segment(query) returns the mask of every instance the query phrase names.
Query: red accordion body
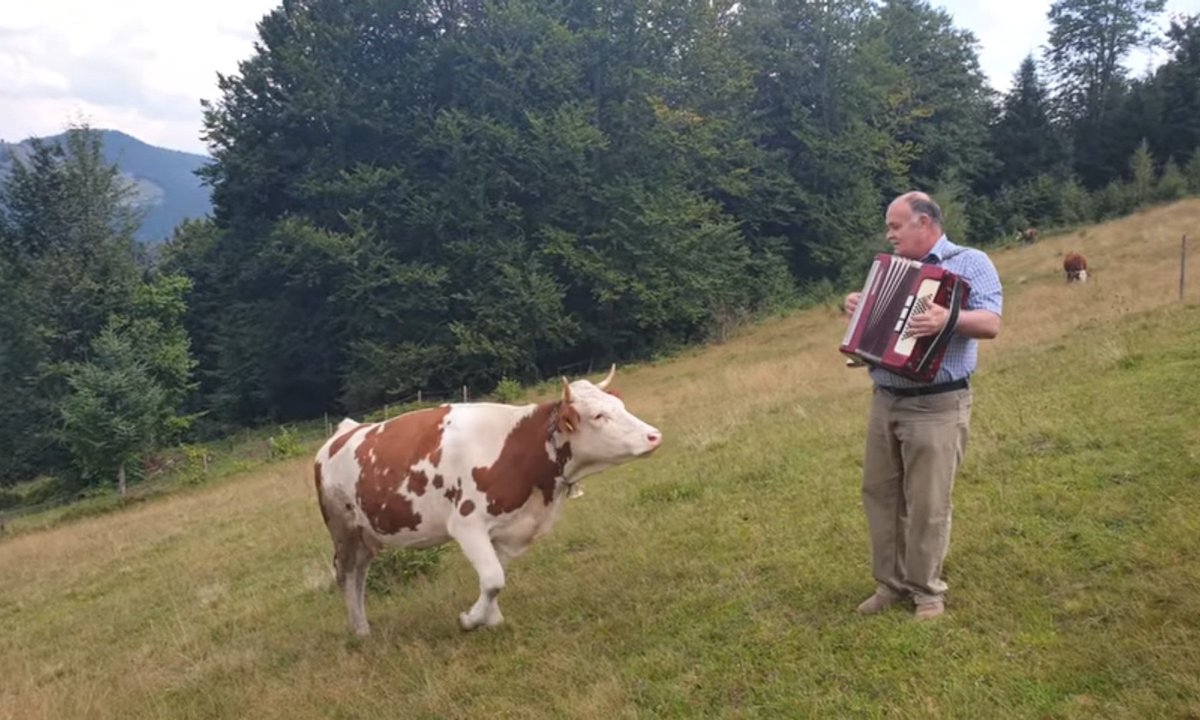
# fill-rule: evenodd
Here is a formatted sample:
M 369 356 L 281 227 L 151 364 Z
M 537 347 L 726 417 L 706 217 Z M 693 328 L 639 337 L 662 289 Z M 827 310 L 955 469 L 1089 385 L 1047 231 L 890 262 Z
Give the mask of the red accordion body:
M 964 279 L 940 266 L 927 264 L 888 254 L 878 254 L 872 264 L 860 299 L 840 347 L 842 353 L 854 359 L 920 382 L 930 382 L 939 370 L 957 320 L 957 316 L 969 293 L 969 285 Z M 943 330 L 938 335 L 916 338 L 908 334 L 909 319 L 920 314 L 933 302 L 948 308 L 951 314 Z

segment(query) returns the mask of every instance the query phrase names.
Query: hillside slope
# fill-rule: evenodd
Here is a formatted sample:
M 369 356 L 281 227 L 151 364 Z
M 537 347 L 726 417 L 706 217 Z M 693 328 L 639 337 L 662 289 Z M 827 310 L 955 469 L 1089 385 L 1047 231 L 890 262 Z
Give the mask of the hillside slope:
M 831 305 L 767 321 L 726 342 L 659 364 L 619 370 L 616 383 L 632 410 L 665 431 L 659 455 L 590 479 L 585 497 L 570 502 L 556 531 L 513 564 L 503 599 L 505 626 L 463 636 L 454 618 L 475 599 L 476 579 L 457 551 L 446 554 L 440 573 L 367 599 L 374 635 L 363 643 L 349 638 L 340 597 L 329 586 L 329 543 L 314 499 L 308 457 L 56 529 L 0 540 L 0 718 L 87 718 L 850 717 L 1189 717 L 1200 713 L 1200 513 L 1200 427 L 1194 420 L 1200 401 L 1200 274 L 1182 305 L 1177 299 L 1180 234 L 1200 229 L 1200 200 L 1191 200 L 993 255 L 1006 286 L 1005 330 L 983 348 L 968 457 L 956 487 L 947 617 L 920 625 L 900 611 L 863 619 L 851 611 L 872 589 L 858 486 L 868 384 L 864 372 L 845 369 L 836 349 L 846 322 Z M 1067 249 L 1087 254 L 1094 279 L 1083 287 L 1063 284 L 1059 264 Z

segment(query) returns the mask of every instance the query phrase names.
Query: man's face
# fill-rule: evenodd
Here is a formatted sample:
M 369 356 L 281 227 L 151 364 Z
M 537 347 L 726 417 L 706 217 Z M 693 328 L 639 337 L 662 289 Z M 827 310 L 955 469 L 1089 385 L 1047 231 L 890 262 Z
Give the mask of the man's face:
M 928 253 L 929 220 L 926 216 L 914 214 L 906 201 L 896 201 L 891 204 L 886 212 L 887 239 L 892 245 L 896 254 L 909 259 L 920 260 Z

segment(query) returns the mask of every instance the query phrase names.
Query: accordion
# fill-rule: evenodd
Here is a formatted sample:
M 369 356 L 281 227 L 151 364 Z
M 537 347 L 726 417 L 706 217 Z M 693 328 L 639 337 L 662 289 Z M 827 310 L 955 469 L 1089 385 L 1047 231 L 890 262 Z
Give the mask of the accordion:
M 849 357 L 848 365 L 868 364 L 920 382 L 930 382 L 939 370 L 959 313 L 969 293 L 969 284 L 961 277 L 941 267 L 882 253 L 876 256 L 870 269 L 859 301 L 840 346 L 840 351 Z M 908 327 L 911 318 L 921 314 L 933 303 L 949 308 L 950 314 L 947 323 L 937 335 L 913 338 Z

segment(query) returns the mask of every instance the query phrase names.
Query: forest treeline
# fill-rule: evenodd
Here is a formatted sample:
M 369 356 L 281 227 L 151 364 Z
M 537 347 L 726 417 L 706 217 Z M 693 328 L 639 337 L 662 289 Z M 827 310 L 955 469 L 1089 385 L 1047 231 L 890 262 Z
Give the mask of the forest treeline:
M 942 202 L 952 240 L 986 246 L 1027 227 L 1065 226 L 1116 217 L 1148 204 L 1200 193 L 1200 16 L 1171 17 L 1166 34 L 1157 31 L 1163 0 L 1057 0 L 1048 12 L 1052 31 L 1044 54 L 1023 61 L 1006 93 L 995 93 L 981 70 L 974 37 L 924 0 L 704 0 L 287 0 L 260 21 L 255 51 L 203 106 L 214 217 L 182 224 L 158 253 L 133 242 L 137 221 L 117 170 L 103 162 L 95 132 L 78 127 L 62 145 L 39 143 L 0 186 L 0 485 L 43 474 L 107 483 L 150 449 L 251 425 L 359 411 L 412 396 L 552 377 L 566 367 L 651 357 L 714 337 L 764 312 L 859 282 L 872 254 L 883 249 L 882 210 L 894 194 L 918 187 Z M 1157 44 L 1168 58 L 1151 73 L 1132 74 L 1123 65 L 1133 50 Z

